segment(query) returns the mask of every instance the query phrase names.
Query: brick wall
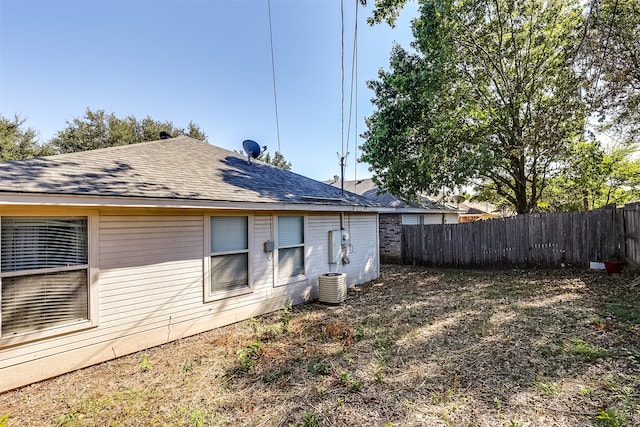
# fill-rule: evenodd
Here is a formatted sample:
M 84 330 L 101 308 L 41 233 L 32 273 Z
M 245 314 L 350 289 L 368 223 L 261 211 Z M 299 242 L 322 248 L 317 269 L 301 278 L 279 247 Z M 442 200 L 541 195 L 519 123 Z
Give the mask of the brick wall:
M 401 263 L 401 250 L 402 214 L 379 214 L 379 229 L 380 251 L 380 259 L 381 263 Z

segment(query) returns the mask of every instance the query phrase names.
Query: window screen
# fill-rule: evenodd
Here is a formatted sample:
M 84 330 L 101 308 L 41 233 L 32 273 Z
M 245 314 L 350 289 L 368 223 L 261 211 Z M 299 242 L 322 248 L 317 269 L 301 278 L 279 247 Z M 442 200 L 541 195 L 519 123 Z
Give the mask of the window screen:
M 278 218 L 278 278 L 282 281 L 304 274 L 304 216 L 283 216 Z
M 249 288 L 248 217 L 244 216 L 219 216 L 210 218 L 211 264 L 211 283 L 210 294 L 221 293 Z
M 211 217 L 211 253 L 244 250 L 248 249 L 248 217 Z
M 1 217 L 0 256 L 0 274 L 2 278 L 0 312 L 2 338 L 20 333 L 34 331 L 89 319 L 88 288 L 88 235 L 87 218 L 37 217 Z M 41 273 L 37 271 L 47 269 Z

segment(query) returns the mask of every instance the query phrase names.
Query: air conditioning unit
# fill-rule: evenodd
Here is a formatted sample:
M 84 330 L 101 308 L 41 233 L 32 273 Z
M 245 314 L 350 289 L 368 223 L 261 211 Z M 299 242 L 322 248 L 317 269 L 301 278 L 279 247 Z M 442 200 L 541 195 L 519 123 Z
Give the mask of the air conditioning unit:
M 321 302 L 332 304 L 339 304 L 346 300 L 347 294 L 347 278 L 345 273 L 328 273 L 320 275 L 318 278 L 319 300 Z

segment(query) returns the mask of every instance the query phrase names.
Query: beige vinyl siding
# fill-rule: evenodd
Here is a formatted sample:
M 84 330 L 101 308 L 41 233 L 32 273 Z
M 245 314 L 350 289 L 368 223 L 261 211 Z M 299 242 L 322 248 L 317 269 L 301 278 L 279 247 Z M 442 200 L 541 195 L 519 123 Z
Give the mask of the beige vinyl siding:
M 266 253 L 264 250 L 264 243 L 269 240 L 274 241 L 274 224 L 273 226 L 274 216 L 270 215 L 254 215 L 254 235 L 252 253 L 253 257 L 252 274 L 254 293 L 260 294 L 262 298 L 267 298 L 271 296 L 273 287 L 273 253 Z
M 343 272 L 347 274 L 347 281 L 350 286 L 354 284 L 373 280 L 379 276 L 377 229 L 377 214 L 345 214 L 343 223 L 345 230 L 349 235 L 351 247 L 347 255 L 350 260 L 350 264 L 329 264 L 328 253 L 328 231 L 333 230 L 340 230 L 340 214 L 329 215 L 310 215 L 308 225 L 310 245 L 307 250 L 310 271 L 308 275 L 317 280 L 318 275 L 330 272 Z
M 99 324 L 95 327 L 77 332 L 0 349 L 0 391 L 16 387 L 177 339 L 282 308 L 289 298 L 298 303 L 317 296 L 317 276 L 328 271 L 328 231 L 340 228 L 340 214 L 309 214 L 305 248 L 306 275 L 304 280 L 284 286 L 274 286 L 274 252 L 264 252 L 264 242 L 274 239 L 274 223 L 278 214 L 270 212 L 253 215 L 252 242 L 250 250 L 252 293 L 205 303 L 203 268 L 208 259 L 205 255 L 205 223 L 216 211 L 204 211 L 199 215 L 185 215 L 177 209 L 174 214 L 164 209 L 161 216 L 150 213 L 130 215 L 126 209 L 117 212 L 112 209 L 108 215 L 96 215 L 96 241 L 92 242 L 97 255 L 96 268 L 99 302 Z M 350 284 L 373 279 L 377 274 L 375 214 L 352 214 L 349 218 L 354 249 L 351 265 L 339 267 L 348 273 Z M 27 216 L 31 210 L 22 208 Z M 366 260 L 363 265 L 356 265 L 361 260 Z
M 457 213 L 447 213 L 446 215 L 445 213 L 445 218 L 444 223 L 449 224 L 455 224 L 459 223 L 459 218 Z
M 308 219 L 308 241 L 306 259 L 308 263 L 307 272 L 310 277 L 316 278 L 320 275 L 325 273 L 338 271 L 342 272 L 342 266 L 340 263 L 336 264 L 329 264 L 329 241 L 328 233 L 332 230 L 340 230 L 340 213 L 336 214 L 310 215 Z
M 349 264 L 343 265 L 343 270 L 347 275 L 347 281 L 350 286 L 354 284 L 362 283 L 376 279 L 379 275 L 378 242 L 377 219 L 377 215 L 373 214 L 345 214 L 345 229 L 349 233 L 351 248 L 348 256 L 350 260 Z

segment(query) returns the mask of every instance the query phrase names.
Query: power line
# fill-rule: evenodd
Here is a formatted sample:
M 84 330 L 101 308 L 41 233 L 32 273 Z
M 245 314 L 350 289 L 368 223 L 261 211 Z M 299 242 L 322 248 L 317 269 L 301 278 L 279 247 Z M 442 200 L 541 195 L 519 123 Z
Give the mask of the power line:
M 345 150 L 344 145 L 345 145 L 344 130 L 344 66 L 344 0 L 341 0 L 340 4 L 341 8 L 341 137 L 342 141 L 341 146 L 341 154 L 344 159 Z
M 274 101 L 276 123 L 277 137 L 278 148 L 278 152 L 282 153 L 281 149 L 280 140 L 279 119 L 277 101 L 276 81 L 275 72 L 274 47 L 273 49 L 272 23 L 271 12 L 271 0 L 268 0 L 268 8 L 269 26 L 270 46 L 271 54 L 272 76 L 273 83 Z
M 354 185 L 357 185 L 357 170 L 358 158 L 357 154 L 358 146 L 358 77 L 358 13 L 359 6 L 358 5 L 358 0 L 355 0 L 355 14 L 354 37 L 354 52 L 353 59 L 354 57 L 355 79 L 355 115 L 356 119 L 354 129 L 354 175 Z

